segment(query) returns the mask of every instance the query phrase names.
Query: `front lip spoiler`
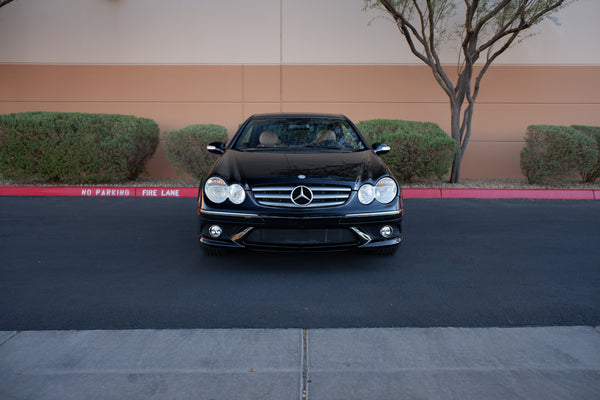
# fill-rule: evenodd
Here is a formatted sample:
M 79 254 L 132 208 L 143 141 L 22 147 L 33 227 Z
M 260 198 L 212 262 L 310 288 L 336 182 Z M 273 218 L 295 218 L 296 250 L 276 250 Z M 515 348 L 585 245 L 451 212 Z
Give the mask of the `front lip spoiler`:
M 383 241 L 379 241 L 367 243 L 359 246 L 356 248 L 371 248 L 380 247 L 391 246 L 400 244 L 403 240 L 403 236 L 399 236 L 399 237 L 392 239 Z
M 366 244 L 356 245 L 329 246 L 317 247 L 285 247 L 264 245 L 264 246 L 257 245 L 247 246 L 232 242 L 216 241 L 201 237 L 199 242 L 206 246 L 236 249 L 246 249 L 256 251 L 279 252 L 301 252 L 308 251 L 315 252 L 342 251 L 356 249 L 365 249 L 389 246 L 397 245 L 403 242 L 403 237 L 399 237 L 394 239 L 383 241 L 371 242 Z

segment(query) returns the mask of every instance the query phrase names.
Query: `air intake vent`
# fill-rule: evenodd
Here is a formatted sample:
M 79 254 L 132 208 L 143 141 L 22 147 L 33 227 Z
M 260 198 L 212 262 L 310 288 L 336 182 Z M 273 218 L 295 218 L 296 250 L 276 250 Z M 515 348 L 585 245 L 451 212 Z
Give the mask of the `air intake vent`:
M 351 188 L 339 186 L 308 186 L 301 185 L 297 186 L 286 186 L 256 187 L 252 190 L 254 197 L 259 204 L 267 206 L 280 207 L 296 207 L 301 208 L 306 207 L 310 208 L 319 207 L 329 207 L 343 205 L 348 199 L 351 193 Z

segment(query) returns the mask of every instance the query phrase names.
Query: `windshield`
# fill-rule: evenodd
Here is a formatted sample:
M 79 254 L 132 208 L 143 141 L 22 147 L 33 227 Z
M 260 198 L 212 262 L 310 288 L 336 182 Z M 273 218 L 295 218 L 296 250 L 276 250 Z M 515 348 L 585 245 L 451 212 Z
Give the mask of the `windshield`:
M 344 120 L 336 119 L 313 119 L 309 118 L 287 119 L 263 119 L 251 121 L 238 136 L 232 148 L 243 151 L 277 150 L 290 151 L 316 151 L 358 151 L 366 148 L 361 138 Z

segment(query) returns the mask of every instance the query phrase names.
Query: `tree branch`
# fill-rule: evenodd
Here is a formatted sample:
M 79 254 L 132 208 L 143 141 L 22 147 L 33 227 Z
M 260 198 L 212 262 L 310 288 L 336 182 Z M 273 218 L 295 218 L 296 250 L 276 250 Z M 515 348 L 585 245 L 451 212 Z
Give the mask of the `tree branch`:
M 505 7 L 513 0 L 503 0 L 502 2 L 498 3 L 498 5 L 491 10 L 488 14 L 481 18 L 476 27 L 475 26 L 475 31 L 480 32 L 483 27 L 487 22 L 493 18 Z M 474 3 L 474 4 L 479 2 L 478 1 Z M 525 0 L 526 4 L 527 0 Z M 476 5 L 475 8 L 477 7 Z
M 561 6 L 564 2 L 564 0 L 558 0 L 555 2 L 550 4 L 527 19 L 526 17 L 527 5 L 528 1 L 524 0 L 520 5 L 517 11 L 513 15 L 496 33 L 490 40 L 480 46 L 476 51 L 478 56 L 482 52 L 491 47 L 504 37 L 516 34 L 532 26 L 543 16 Z M 519 24 L 515 27 L 511 29 L 510 28 L 518 18 L 520 20 Z M 511 43 L 515 40 L 513 39 Z
M 513 32 L 512 36 L 505 42 L 503 46 L 487 58 L 486 62 L 479 73 L 476 79 L 474 93 L 474 97 L 476 98 L 478 94 L 480 86 L 480 83 L 484 75 L 487 71 L 494 60 L 507 50 L 510 46 L 516 39 L 520 31 L 515 31 L 517 32 Z
M 435 49 L 431 47 L 430 43 L 427 39 L 425 24 L 423 13 L 416 0 L 412 0 L 419 16 L 421 27 L 420 33 L 416 27 L 409 22 L 405 15 L 400 12 L 387 0 L 378 0 L 393 18 L 400 31 L 406 39 L 412 53 L 431 68 L 435 79 L 449 97 L 453 98 L 453 84 L 443 69 L 440 62 Z M 413 36 L 424 50 L 425 54 L 416 47 Z
M 405 17 L 402 13 L 397 11 L 393 5 L 387 0 L 379 0 L 380 4 L 382 4 L 388 13 L 393 17 L 396 24 L 400 24 L 408 28 L 421 44 L 424 42 L 424 38 L 420 35 L 418 31 Z
M 2 7 L 10 3 L 15 0 L 0 0 L 0 7 Z

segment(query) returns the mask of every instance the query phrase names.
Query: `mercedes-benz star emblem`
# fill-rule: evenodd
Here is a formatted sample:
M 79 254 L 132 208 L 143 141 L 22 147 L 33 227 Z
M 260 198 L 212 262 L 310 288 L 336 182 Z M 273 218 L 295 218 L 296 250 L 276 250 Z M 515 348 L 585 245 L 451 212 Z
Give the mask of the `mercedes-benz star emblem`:
M 293 203 L 299 206 L 307 206 L 312 202 L 313 198 L 313 193 L 308 187 L 304 186 L 297 186 L 292 190 L 291 195 L 291 199 Z

